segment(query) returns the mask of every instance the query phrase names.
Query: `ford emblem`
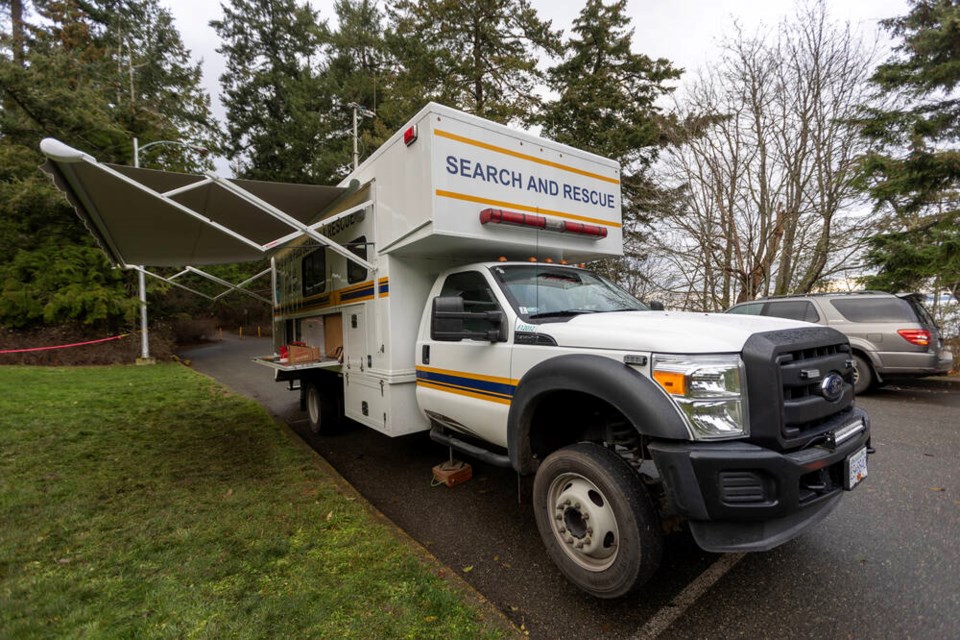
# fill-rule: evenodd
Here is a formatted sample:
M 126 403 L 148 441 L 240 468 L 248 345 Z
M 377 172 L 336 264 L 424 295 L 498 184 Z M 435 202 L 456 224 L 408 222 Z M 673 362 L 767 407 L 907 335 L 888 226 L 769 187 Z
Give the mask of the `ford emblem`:
M 842 377 L 836 373 L 829 373 L 821 382 L 820 387 L 821 395 L 826 399 L 832 402 L 839 400 L 842 397 L 844 389 L 844 382 Z

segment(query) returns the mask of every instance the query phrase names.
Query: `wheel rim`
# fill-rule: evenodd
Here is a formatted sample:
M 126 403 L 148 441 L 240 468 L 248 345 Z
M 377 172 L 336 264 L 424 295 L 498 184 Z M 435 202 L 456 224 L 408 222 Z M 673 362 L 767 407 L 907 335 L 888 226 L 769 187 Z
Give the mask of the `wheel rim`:
M 319 426 L 320 422 L 320 403 L 319 394 L 316 388 L 312 386 L 308 389 L 307 398 L 307 406 L 308 414 L 311 425 Z
M 613 564 L 618 554 L 619 540 L 619 530 L 614 512 L 607 498 L 593 482 L 579 474 L 565 473 L 554 478 L 549 487 L 547 497 L 551 527 L 561 549 L 579 566 L 590 571 L 603 571 Z

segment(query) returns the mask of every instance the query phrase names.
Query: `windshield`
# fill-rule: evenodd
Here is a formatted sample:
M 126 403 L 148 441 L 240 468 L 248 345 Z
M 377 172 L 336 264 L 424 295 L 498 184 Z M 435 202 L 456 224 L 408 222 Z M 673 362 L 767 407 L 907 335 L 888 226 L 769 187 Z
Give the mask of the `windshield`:
M 621 289 L 592 272 L 572 268 L 556 267 L 540 264 L 525 265 L 509 265 L 492 267 L 493 274 L 504 290 L 519 315 L 528 320 L 555 318 L 568 318 L 579 314 L 639 310 L 648 310 L 645 305 Z

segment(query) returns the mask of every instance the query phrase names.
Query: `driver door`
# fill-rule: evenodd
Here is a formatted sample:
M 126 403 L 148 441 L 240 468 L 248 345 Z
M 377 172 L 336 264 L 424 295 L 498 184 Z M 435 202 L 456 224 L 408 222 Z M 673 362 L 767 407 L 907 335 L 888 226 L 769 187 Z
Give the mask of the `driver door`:
M 499 300 L 489 275 L 479 271 L 462 271 L 446 276 L 440 295 L 461 297 L 465 312 L 500 311 L 504 315 L 500 341 L 491 341 L 482 339 L 436 340 L 430 334 L 418 344 L 417 361 L 417 401 L 431 420 L 443 426 L 505 447 L 507 416 L 516 384 L 510 377 L 511 358 L 510 327 L 507 321 L 506 306 Z M 491 327 L 489 320 L 467 319 L 462 322 L 465 330 L 480 333 Z

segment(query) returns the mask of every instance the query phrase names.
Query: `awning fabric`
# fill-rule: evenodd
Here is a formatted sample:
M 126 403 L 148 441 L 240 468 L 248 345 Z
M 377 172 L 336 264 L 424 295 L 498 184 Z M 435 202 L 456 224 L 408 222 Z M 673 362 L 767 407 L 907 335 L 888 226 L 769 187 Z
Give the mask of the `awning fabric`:
M 101 163 L 55 140 L 47 139 L 40 146 L 49 159 L 42 167 L 66 195 L 87 227 L 114 262 L 121 265 L 173 266 L 223 264 L 256 260 L 265 257 L 263 246 L 289 235 L 295 228 L 268 212 L 254 201 L 259 199 L 302 224 L 309 224 L 321 218 L 324 212 L 349 189 L 338 187 L 290 184 L 245 180 L 224 180 L 222 184 L 207 176 L 168 172 Z M 181 193 L 163 194 L 199 183 L 204 183 Z M 173 203 L 184 205 L 205 221 L 190 215 Z

